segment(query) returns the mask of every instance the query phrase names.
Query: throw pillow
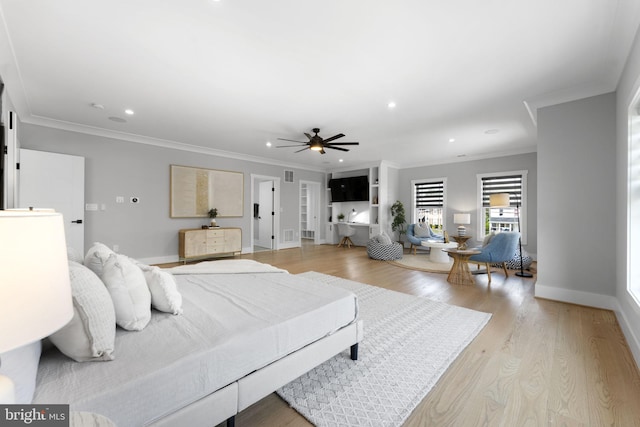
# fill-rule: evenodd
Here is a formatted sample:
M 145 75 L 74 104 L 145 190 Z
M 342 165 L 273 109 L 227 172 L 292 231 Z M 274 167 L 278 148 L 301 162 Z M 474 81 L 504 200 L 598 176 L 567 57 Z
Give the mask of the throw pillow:
M 104 265 L 101 278 L 110 294 L 115 310 L 116 324 L 126 330 L 141 330 L 149 323 L 151 316 L 151 296 L 142 271 L 126 256 L 114 253 L 109 256 Z
M 4 375 L 12 380 L 15 386 L 15 404 L 29 404 L 32 402 L 36 384 L 36 380 L 41 350 L 41 340 L 38 341 L 1 354 L 0 355 L 1 364 L 0 369 L 0 375 Z
M 94 273 L 100 277 L 102 276 L 102 272 L 103 266 L 106 261 L 110 255 L 114 253 L 110 248 L 103 244 L 96 241 L 88 251 L 84 259 L 84 265 L 91 269 Z
M 178 291 L 176 281 L 172 274 L 162 270 L 156 266 L 150 266 L 137 263 L 138 267 L 142 270 L 148 287 L 151 294 L 151 304 L 157 310 L 177 315 L 182 313 L 182 296 Z
M 380 244 L 384 245 L 388 245 L 392 244 L 392 242 L 391 238 L 384 232 L 380 234 L 378 240 Z
M 114 307 L 110 296 L 104 285 L 93 272 L 81 264 L 69 261 L 69 270 L 74 313 L 70 322 L 49 337 L 50 341 L 65 355 L 79 362 L 88 361 L 113 360 L 114 356 L 116 323 Z
M 431 227 L 427 224 L 417 223 L 415 225 L 414 232 L 414 236 L 422 238 L 427 237 L 431 237 L 430 228 Z

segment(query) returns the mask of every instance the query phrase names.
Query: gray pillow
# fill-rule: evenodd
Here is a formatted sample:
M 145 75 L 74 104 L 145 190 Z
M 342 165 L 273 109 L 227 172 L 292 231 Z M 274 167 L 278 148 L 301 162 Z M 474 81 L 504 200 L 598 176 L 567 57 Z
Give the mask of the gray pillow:
M 420 237 L 422 238 L 427 237 L 431 237 L 430 229 L 430 225 L 417 223 L 416 222 L 414 230 L 414 234 L 416 237 Z
M 390 245 L 392 242 L 390 237 L 384 233 L 381 233 L 378 237 L 378 242 L 383 245 Z

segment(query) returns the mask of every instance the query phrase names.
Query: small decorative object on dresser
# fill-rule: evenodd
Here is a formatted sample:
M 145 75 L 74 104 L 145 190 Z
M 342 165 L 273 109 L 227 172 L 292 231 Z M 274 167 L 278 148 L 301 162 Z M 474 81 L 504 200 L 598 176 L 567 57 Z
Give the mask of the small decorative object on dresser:
M 218 212 L 217 208 L 212 208 L 208 211 L 208 215 L 211 219 L 210 223 L 211 227 L 215 227 L 217 226 L 215 218 L 217 217 L 218 213 Z

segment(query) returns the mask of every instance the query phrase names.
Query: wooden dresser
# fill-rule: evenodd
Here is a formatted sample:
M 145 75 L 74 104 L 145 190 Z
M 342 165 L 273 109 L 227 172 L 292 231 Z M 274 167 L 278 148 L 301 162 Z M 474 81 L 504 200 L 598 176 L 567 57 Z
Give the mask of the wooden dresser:
M 200 229 L 183 229 L 179 231 L 179 257 L 181 261 L 218 257 L 233 256 L 241 253 L 242 247 L 242 232 L 241 228 L 229 227 L 218 227 L 220 228 Z

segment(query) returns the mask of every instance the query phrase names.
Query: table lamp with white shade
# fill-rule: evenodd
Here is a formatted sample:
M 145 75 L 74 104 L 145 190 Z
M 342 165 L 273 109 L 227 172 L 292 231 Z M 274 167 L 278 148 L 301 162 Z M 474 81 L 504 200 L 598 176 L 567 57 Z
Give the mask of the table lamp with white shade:
M 61 214 L 53 212 L 21 211 L 0 211 L 0 354 L 42 339 L 64 326 L 73 317 L 73 309 L 63 219 Z M 14 403 L 14 383 L 7 377 L 0 375 L 0 403 Z
M 454 224 L 458 224 L 458 236 L 465 236 L 466 234 L 466 228 L 463 226 L 470 224 L 470 214 L 468 213 L 455 213 L 454 216 L 453 220 Z

